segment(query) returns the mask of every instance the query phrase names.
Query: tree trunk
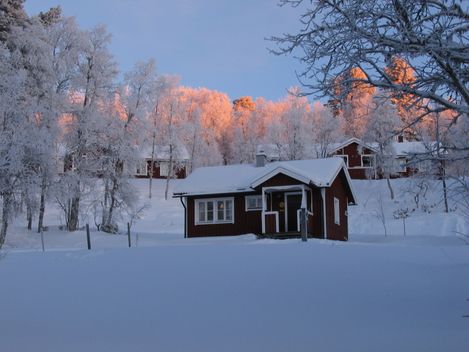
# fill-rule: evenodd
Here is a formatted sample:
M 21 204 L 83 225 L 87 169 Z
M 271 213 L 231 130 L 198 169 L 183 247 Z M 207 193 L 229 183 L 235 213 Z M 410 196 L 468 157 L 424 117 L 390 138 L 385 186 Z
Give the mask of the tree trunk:
M 173 160 L 173 147 L 171 143 L 169 147 L 170 148 L 169 157 L 169 166 L 168 175 L 166 180 L 165 195 L 165 200 L 167 200 L 168 199 L 169 183 L 172 176 L 173 164 L 172 166 Z
M 152 145 L 151 160 L 150 164 L 149 179 L 149 199 L 153 198 L 152 197 L 152 182 L 153 178 L 154 162 L 155 146 L 156 136 L 156 132 L 153 132 Z
M 101 225 L 99 229 L 98 227 L 98 232 L 102 226 L 106 224 L 108 215 L 108 208 L 109 188 L 109 180 L 107 179 L 105 180 L 104 199 L 104 203 L 103 205 Z
M 27 229 L 30 230 L 32 229 L 32 227 L 33 213 L 31 203 L 29 199 L 27 202 L 26 210 L 27 214 Z
M 5 241 L 6 236 L 9 222 L 8 224 L 12 203 L 12 197 L 11 193 L 7 193 L 3 195 L 3 198 L 2 220 L 0 232 L 0 249 L 1 249 Z
M 116 203 L 116 197 L 115 197 L 118 186 L 117 178 L 113 178 L 113 184 L 110 193 L 110 204 L 109 209 L 107 212 L 107 218 L 105 224 L 105 231 L 109 231 L 110 228 L 111 230 L 112 225 L 112 221 L 113 213 Z
M 45 211 L 45 203 L 46 191 L 47 185 L 45 176 L 43 176 L 41 187 L 40 204 L 38 218 L 38 225 L 37 230 L 40 234 L 43 229 L 43 222 Z
M 443 190 L 443 195 L 445 208 L 445 212 L 447 213 L 449 212 L 448 197 L 447 192 L 446 175 L 444 163 L 442 160 L 441 165 L 441 175 Z
M 69 213 L 67 224 L 67 229 L 70 231 L 75 231 L 78 229 L 79 217 L 79 211 L 80 197 L 78 196 L 71 199 Z
M 388 188 L 390 192 L 390 196 L 391 200 L 394 200 L 394 193 L 393 189 L 391 185 L 390 179 L 388 176 L 386 179 Z

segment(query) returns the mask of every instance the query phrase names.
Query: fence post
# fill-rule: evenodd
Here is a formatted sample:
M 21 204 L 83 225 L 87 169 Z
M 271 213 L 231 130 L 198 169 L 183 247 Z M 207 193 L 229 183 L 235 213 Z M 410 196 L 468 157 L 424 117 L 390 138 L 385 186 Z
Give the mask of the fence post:
M 307 241 L 307 235 L 306 216 L 306 210 L 305 208 L 301 208 L 300 211 L 300 228 L 302 241 L 305 242 Z
M 90 232 L 89 228 L 89 224 L 86 224 L 86 228 L 87 242 L 87 246 L 88 250 L 91 250 Z
M 131 245 L 131 240 L 130 229 L 130 225 L 131 224 L 127 223 L 127 228 L 128 242 L 128 246 L 130 249 Z

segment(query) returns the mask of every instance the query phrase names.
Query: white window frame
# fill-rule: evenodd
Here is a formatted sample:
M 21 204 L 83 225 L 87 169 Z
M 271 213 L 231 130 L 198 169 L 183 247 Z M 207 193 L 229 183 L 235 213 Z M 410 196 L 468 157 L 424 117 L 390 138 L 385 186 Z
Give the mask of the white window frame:
M 222 198 L 207 198 L 195 199 L 194 208 L 194 213 L 195 225 L 225 224 L 234 224 L 235 214 L 234 205 L 235 207 L 234 197 L 226 197 Z M 224 220 L 218 220 L 218 211 L 217 204 L 220 200 L 224 202 Z M 207 218 L 207 203 L 213 203 L 213 219 L 209 221 Z M 199 208 L 201 203 L 205 203 L 205 220 L 200 222 L 199 215 Z M 231 201 L 231 220 L 226 220 L 226 207 L 227 209 L 226 202 Z
M 396 169 L 397 172 L 403 173 L 407 172 L 407 160 L 404 158 L 397 158 L 396 161 L 397 166 Z
M 334 197 L 334 221 L 336 225 L 340 225 L 340 201 L 338 198 Z
M 148 164 L 146 160 L 141 160 L 143 161 L 138 161 L 136 165 L 135 166 L 135 175 L 141 176 L 145 176 L 148 175 Z M 144 166 L 144 172 L 139 172 L 139 165 L 142 166 Z
M 349 167 L 349 159 L 348 155 L 344 154 L 336 154 L 337 157 L 340 157 L 344 159 L 345 157 L 344 163 L 345 161 L 346 167 Z
M 375 168 L 376 163 L 375 160 L 375 155 L 373 154 L 362 154 L 361 157 L 361 164 L 362 168 Z M 364 166 L 363 159 L 365 157 L 370 157 L 372 165 L 368 166 Z
M 162 177 L 166 177 L 168 176 L 170 172 L 169 161 L 160 161 L 159 164 L 159 175 Z M 164 169 L 163 167 L 164 165 Z
M 261 194 L 259 195 L 251 195 L 245 196 L 245 210 L 246 212 L 251 211 L 262 211 L 263 208 L 262 203 L 262 196 Z M 249 200 L 251 199 L 256 199 L 256 204 L 257 204 L 260 206 L 255 208 L 250 208 L 249 205 Z

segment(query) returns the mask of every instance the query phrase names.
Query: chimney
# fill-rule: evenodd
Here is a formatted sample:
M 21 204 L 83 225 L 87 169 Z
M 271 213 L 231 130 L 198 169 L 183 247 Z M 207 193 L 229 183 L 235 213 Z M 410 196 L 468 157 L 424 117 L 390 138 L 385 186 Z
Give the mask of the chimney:
M 266 165 L 266 161 L 267 157 L 265 152 L 263 151 L 259 151 L 256 155 L 256 167 L 264 167 Z

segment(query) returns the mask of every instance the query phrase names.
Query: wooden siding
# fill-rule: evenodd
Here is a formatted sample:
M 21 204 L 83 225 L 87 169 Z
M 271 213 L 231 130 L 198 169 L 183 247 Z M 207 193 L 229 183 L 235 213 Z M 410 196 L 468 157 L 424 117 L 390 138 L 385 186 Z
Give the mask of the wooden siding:
M 192 197 L 188 197 L 187 202 L 188 237 L 222 236 L 238 235 L 252 233 L 257 234 L 261 234 L 262 230 L 261 214 L 261 210 L 251 211 L 245 211 L 245 195 L 253 195 L 256 193 L 241 193 L 239 194 L 224 194 Z M 234 223 L 222 224 L 211 224 L 195 225 L 195 199 L 227 198 L 225 197 L 234 197 L 234 202 L 233 206 L 234 210 Z
M 276 227 L 276 215 L 274 214 L 267 214 L 265 217 L 265 232 L 269 234 L 275 233 L 277 232 Z
M 371 150 L 365 147 L 361 147 L 358 143 L 354 142 L 334 152 L 334 155 L 348 155 L 348 169 L 351 179 L 365 179 L 374 178 L 374 174 L 375 168 L 363 168 L 361 158 L 362 155 L 373 155 L 376 153 Z M 360 148 L 362 148 L 362 152 L 360 154 Z
M 333 183 L 330 188 L 326 188 L 326 211 L 327 233 L 327 239 L 346 241 L 348 240 L 348 218 L 346 214 L 348 207 L 348 201 L 346 179 L 344 172 L 341 171 Z M 338 226 L 334 220 L 334 198 L 339 199 L 339 211 L 340 223 Z

